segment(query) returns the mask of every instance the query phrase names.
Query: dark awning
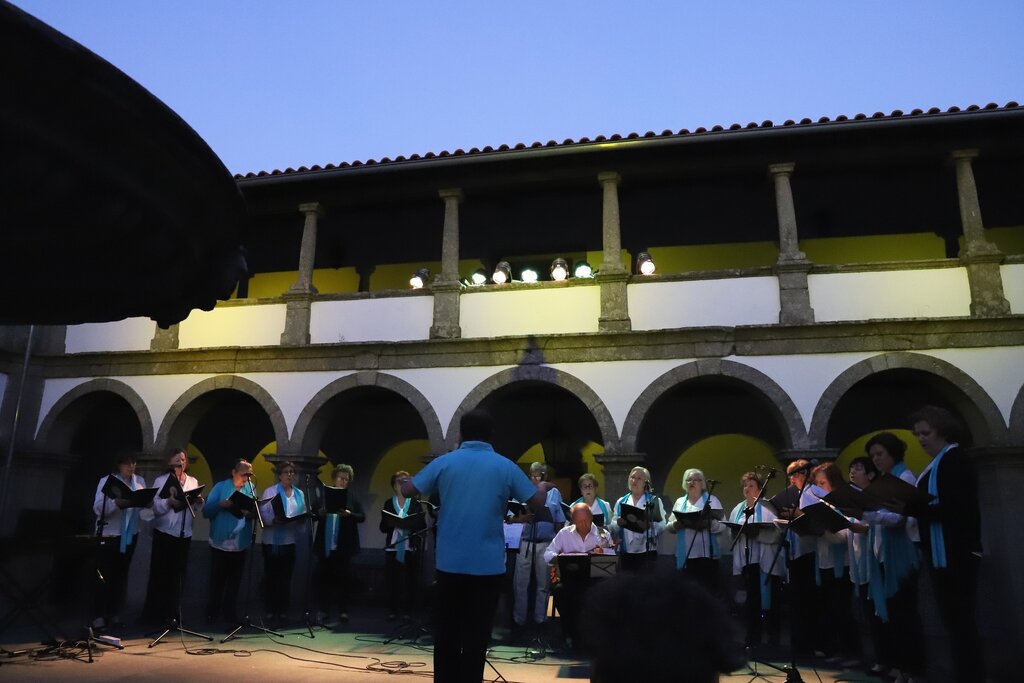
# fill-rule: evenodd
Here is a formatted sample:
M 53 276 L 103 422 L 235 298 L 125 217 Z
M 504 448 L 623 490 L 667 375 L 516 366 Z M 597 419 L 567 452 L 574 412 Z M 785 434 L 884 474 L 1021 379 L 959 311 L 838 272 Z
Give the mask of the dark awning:
M 0 0 L 0 285 L 5 299 L 0 308 L 0 323 L 72 323 L 115 320 L 133 316 L 151 317 L 164 327 L 184 319 L 193 308 L 211 309 L 218 299 L 227 298 L 246 269 L 241 246 L 246 206 L 230 173 L 203 140 L 182 119 L 132 79 L 84 47 L 4 1 Z

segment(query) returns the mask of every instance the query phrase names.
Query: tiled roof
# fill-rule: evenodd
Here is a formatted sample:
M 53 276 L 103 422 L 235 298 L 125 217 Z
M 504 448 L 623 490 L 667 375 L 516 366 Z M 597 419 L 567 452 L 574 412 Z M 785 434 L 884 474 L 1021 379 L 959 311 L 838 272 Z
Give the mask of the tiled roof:
M 338 169 L 353 168 L 441 158 L 479 155 L 548 147 L 567 147 L 612 141 L 657 138 L 674 138 L 697 135 L 711 135 L 753 129 L 783 128 L 825 124 L 838 124 L 853 121 L 857 121 L 955 114 L 966 112 L 1015 109 L 1020 106 L 1017 102 L 1011 101 L 1002 106 L 992 102 L 983 106 L 971 105 L 965 108 L 954 106 L 944 110 L 934 107 L 927 110 L 915 109 L 909 112 L 895 110 L 888 114 L 877 112 L 870 114 L 859 113 L 853 116 L 839 115 L 834 118 L 824 116 L 817 119 L 804 118 L 799 121 L 789 119 L 778 125 L 769 120 L 744 124 L 734 123 L 728 126 L 716 125 L 709 128 L 699 127 L 691 131 L 685 128 L 677 131 L 667 129 L 659 133 L 651 131 L 641 134 L 634 132 L 625 135 L 615 134 L 608 136 L 599 135 L 593 138 L 583 137 L 576 140 L 568 138 L 560 142 L 552 139 L 545 143 L 537 141 L 530 144 L 520 143 L 512 146 L 505 144 L 496 147 L 488 146 L 481 148 L 474 147 L 468 150 L 458 149 L 453 151 L 429 152 L 423 154 L 401 155 L 392 159 L 388 157 L 324 165 L 302 166 L 296 169 L 290 167 L 283 170 L 263 171 L 235 175 L 236 179 L 258 178 Z

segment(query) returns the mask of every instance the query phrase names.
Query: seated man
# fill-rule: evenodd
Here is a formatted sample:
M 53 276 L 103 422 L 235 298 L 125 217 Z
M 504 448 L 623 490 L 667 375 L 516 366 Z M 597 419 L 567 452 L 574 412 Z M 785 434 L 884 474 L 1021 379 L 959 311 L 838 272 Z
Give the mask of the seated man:
M 544 552 L 544 557 L 548 565 L 557 562 L 558 555 L 602 554 L 612 546 L 611 536 L 604 530 L 594 525 L 592 508 L 585 502 L 578 502 L 571 507 L 570 514 L 572 524 L 560 530 Z M 586 588 L 590 581 L 589 568 L 586 576 L 567 577 L 563 576 L 556 595 L 556 605 L 562 620 L 564 636 L 569 640 L 574 651 L 578 650 L 580 644 L 578 622 L 577 618 Z

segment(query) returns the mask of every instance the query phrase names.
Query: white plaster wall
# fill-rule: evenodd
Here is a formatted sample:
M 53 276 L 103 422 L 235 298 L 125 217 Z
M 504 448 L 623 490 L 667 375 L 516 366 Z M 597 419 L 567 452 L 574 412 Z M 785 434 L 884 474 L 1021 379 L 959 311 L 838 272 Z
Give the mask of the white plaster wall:
M 771 378 L 793 400 L 808 430 L 816 407 L 823 393 L 838 376 L 856 363 L 879 354 L 854 352 L 852 354 L 732 357 L 725 359 L 754 368 Z M 689 363 L 692 358 L 649 361 L 625 361 L 610 363 L 565 363 L 551 366 L 575 377 L 591 388 L 609 410 L 620 435 L 628 412 L 643 391 L 666 372 Z M 1024 347 L 1001 347 L 985 349 L 950 349 L 921 352 L 951 364 L 971 376 L 995 403 L 1007 425 L 1014 400 L 1024 384 Z M 418 390 L 435 410 L 443 432 L 447 430 L 456 409 L 476 386 L 510 366 L 413 369 L 384 372 L 407 382 Z M 240 375 L 260 385 L 271 395 L 281 409 L 291 434 L 299 414 L 318 391 L 351 372 L 312 372 L 308 373 L 252 373 Z M 213 375 L 194 375 L 114 377 L 133 388 L 147 405 L 156 431 L 160 428 L 171 405 L 192 386 Z M 62 396 L 90 378 L 45 380 L 38 426 Z
M 286 304 L 267 304 L 263 305 L 231 306 L 218 307 L 208 312 L 193 310 L 187 319 L 179 325 L 179 348 L 239 347 L 276 346 L 280 344 L 280 337 L 284 330 L 286 310 Z
M 460 325 L 463 338 L 498 337 L 534 334 L 538 335 L 597 332 L 600 313 L 600 288 L 595 286 L 547 287 L 534 290 L 524 289 L 501 291 L 480 291 L 460 296 Z
M 1000 269 L 1004 292 L 1004 296 L 1010 302 L 1011 313 L 1016 314 L 1024 314 L 1024 264 L 1012 264 L 1008 265 L 1002 265 Z
M 94 352 L 142 351 L 149 350 L 151 341 L 154 335 L 156 325 L 154 321 L 147 318 L 136 317 L 113 322 L 99 323 L 89 323 L 67 326 L 65 346 L 67 354 Z
M 627 292 L 630 319 L 634 330 L 674 329 L 695 327 L 773 324 L 779 321 L 780 302 L 777 277 L 749 277 L 675 282 L 651 282 L 628 285 Z
M 322 343 L 427 340 L 433 320 L 433 298 L 429 296 L 381 298 L 340 301 L 316 302 L 312 304 L 310 329 L 311 343 Z
M 970 293 L 966 270 L 961 268 L 822 274 L 808 275 L 810 302 L 818 322 L 903 318 L 965 317 L 970 315 Z

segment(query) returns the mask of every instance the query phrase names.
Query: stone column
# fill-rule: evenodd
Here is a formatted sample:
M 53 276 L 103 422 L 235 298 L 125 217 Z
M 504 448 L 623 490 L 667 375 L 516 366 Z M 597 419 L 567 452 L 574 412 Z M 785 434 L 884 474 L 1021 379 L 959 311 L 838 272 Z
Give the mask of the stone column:
M 989 664 L 988 673 L 991 680 L 1012 680 L 1016 678 L 1016 654 L 1024 635 L 1024 610 L 1006 609 L 1007 605 L 1024 605 L 1024 575 L 1020 571 L 1020 550 L 1024 545 L 1024 528 L 1018 523 L 1019 515 L 1016 509 L 1024 479 L 1024 446 L 973 448 L 971 454 L 977 473 L 980 504 L 983 552 L 978 587 L 978 622 L 985 625 L 982 635 Z
M 978 156 L 978 149 L 956 150 L 951 155 L 955 166 L 959 205 L 965 244 L 959 256 L 967 271 L 971 295 L 970 311 L 973 317 L 997 317 L 1011 314 L 1009 302 L 1005 299 L 1000 269 L 1004 256 L 997 247 L 986 239 L 971 161 Z
M 305 219 L 300 252 L 298 278 L 283 296 L 287 305 L 285 329 L 281 336 L 281 345 L 286 346 L 308 345 L 310 341 L 310 326 L 311 304 L 317 292 L 312 282 L 315 259 L 318 219 L 322 212 L 321 205 L 317 202 L 299 204 L 299 210 L 305 214 Z
M 602 466 L 604 476 L 605 490 L 598 495 L 612 503 L 621 496 L 628 490 L 628 474 L 635 466 L 645 466 L 646 454 L 642 453 L 601 453 L 594 456 L 596 462 Z
M 784 469 L 792 462 L 799 459 L 805 459 L 812 462 L 816 461 L 820 464 L 836 460 L 839 455 L 838 449 L 832 448 L 795 448 L 793 449 L 784 449 L 776 452 L 776 457 L 780 462 L 782 471 L 780 474 L 784 475 Z
M 430 286 L 433 296 L 433 324 L 430 330 L 430 338 L 457 338 L 461 337 L 459 297 L 462 288 L 459 282 L 459 204 L 463 198 L 461 190 L 453 188 L 439 191 L 439 195 L 445 202 L 445 211 L 442 241 L 442 268 L 440 276 Z
M 799 250 L 797 224 L 790 180 L 795 167 L 793 163 L 770 164 L 768 172 L 774 182 L 780 249 L 775 269 L 779 283 L 780 293 L 780 324 L 808 324 L 814 322 L 814 313 L 810 304 L 807 277 L 811 264 L 804 253 Z
M 166 329 L 156 326 L 153 338 L 151 339 L 150 348 L 153 351 L 176 350 L 179 346 L 179 324 L 173 324 Z
M 621 177 L 616 172 L 602 172 L 597 176 L 603 192 L 602 223 L 603 259 L 596 276 L 600 289 L 600 305 L 599 332 L 615 332 L 630 331 L 631 325 L 628 310 L 627 287 L 629 279 L 629 271 L 622 266 L 621 231 L 618 192 Z

